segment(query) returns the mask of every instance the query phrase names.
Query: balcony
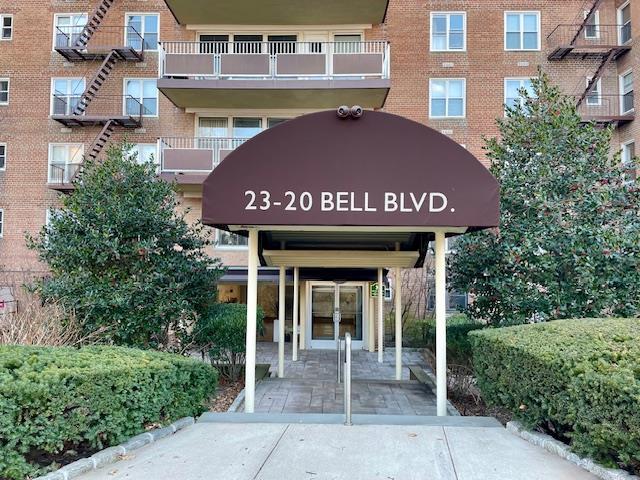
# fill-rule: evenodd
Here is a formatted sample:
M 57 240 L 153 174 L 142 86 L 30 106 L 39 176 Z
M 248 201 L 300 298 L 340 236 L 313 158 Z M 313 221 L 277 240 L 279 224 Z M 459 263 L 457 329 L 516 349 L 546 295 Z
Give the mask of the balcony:
M 179 24 L 206 25 L 318 25 L 379 24 L 384 21 L 389 0 L 220 0 L 164 0 Z
M 390 62 L 389 43 L 382 41 L 366 42 L 164 42 L 160 57 L 160 76 L 157 87 L 177 106 L 183 108 L 332 108 L 341 105 L 360 105 L 367 108 L 382 108 L 390 87 Z
M 49 173 L 48 188 L 66 193 L 72 191 L 74 187 L 72 182 L 82 166 L 82 163 L 53 163 L 49 165 Z
M 104 126 L 108 121 L 117 126 L 128 128 L 138 128 L 142 126 L 142 120 L 145 113 L 145 109 L 138 99 L 125 95 L 53 95 L 51 118 L 68 127 L 81 126 Z
M 248 140 L 248 138 L 214 137 L 193 137 L 171 138 L 166 137 L 159 140 L 160 149 L 161 177 L 167 180 L 174 180 L 181 184 L 200 185 L 212 170 L 230 153 L 236 148 Z
M 588 96 L 578 105 L 577 110 L 583 122 L 592 122 L 597 124 L 618 126 L 634 120 L 635 116 L 633 107 L 634 105 L 634 99 L 633 92 L 623 95 L 608 95 L 604 94 L 600 95 L 593 94 Z
M 124 27 L 104 26 L 93 27 L 89 26 L 65 26 L 55 28 L 55 50 L 69 61 L 96 60 L 104 59 L 114 51 L 118 59 L 123 60 L 141 62 L 144 57 L 144 42 L 142 36 L 131 26 Z
M 582 58 L 586 58 L 596 56 L 600 57 L 611 53 L 614 60 L 631 49 L 630 44 L 621 44 L 620 39 L 625 38 L 627 26 L 615 25 L 587 25 L 583 27 L 581 24 L 560 24 L 546 37 L 549 50 L 548 60 L 561 60 L 568 56 Z

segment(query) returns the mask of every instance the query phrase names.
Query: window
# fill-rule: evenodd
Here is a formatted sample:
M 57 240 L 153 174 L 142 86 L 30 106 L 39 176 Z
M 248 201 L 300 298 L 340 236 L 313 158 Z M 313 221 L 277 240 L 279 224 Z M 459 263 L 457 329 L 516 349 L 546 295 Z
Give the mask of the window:
M 621 98 L 621 113 L 626 114 L 634 109 L 634 102 L 633 71 L 628 72 L 620 76 L 620 89 L 622 97 Z
M 56 208 L 50 207 L 52 208 L 48 208 L 45 212 L 45 226 L 50 226 L 52 220 L 57 216 L 61 214 L 62 210 L 58 208 Z
M 10 82 L 8 78 L 0 78 L 0 105 L 5 105 L 9 103 L 9 84 Z
M 81 164 L 84 152 L 84 144 L 50 144 L 49 149 L 49 182 L 61 184 L 70 182 Z
M 540 12 L 505 12 L 505 50 L 540 50 Z
M 127 46 L 139 50 L 141 50 L 144 43 L 144 50 L 151 51 L 157 51 L 159 42 L 159 14 L 126 14 L 127 38 Z
M 59 14 L 54 16 L 54 41 L 55 47 L 71 47 L 76 45 L 84 28 L 88 21 L 88 15 L 85 13 L 79 13 L 77 14 Z
M 589 106 L 597 106 L 601 105 L 602 97 L 601 98 L 602 93 L 601 86 L 601 79 L 599 78 L 589 93 L 586 98 L 586 104 Z M 586 77 L 586 87 L 591 83 L 591 77 Z
M 435 12 L 431 14 L 431 51 L 462 51 L 466 50 L 466 14 L 463 12 L 457 12 L 445 13 Z
M 13 15 L 0 14 L 0 39 L 5 41 L 12 40 L 13 28 Z
M 73 115 L 85 89 L 85 78 L 54 78 L 52 81 L 52 88 L 51 115 Z
M 155 164 L 159 164 L 159 158 L 157 154 L 157 144 L 144 144 L 140 143 L 133 146 L 130 153 L 132 159 L 134 154 L 138 163 L 144 163 L 151 162 Z
M 262 131 L 262 118 L 247 118 L 237 117 L 233 119 L 233 138 L 250 138 L 256 135 Z
M 7 147 L 6 143 L 0 143 L 0 170 L 5 170 L 6 166 L 7 148 Z
M 239 247 L 242 248 L 246 248 L 248 244 L 248 238 L 229 232 L 221 230 L 216 230 L 217 234 L 216 245 L 217 247 L 228 248 L 235 248 Z
M 466 102 L 466 79 L 430 79 L 430 118 L 462 118 L 465 116 Z
M 623 45 L 631 41 L 632 37 L 631 32 L 631 9 L 630 2 L 628 2 L 622 6 L 618 10 L 619 37 L 620 44 Z
M 584 30 L 584 35 L 586 39 L 596 39 L 600 38 L 599 19 L 599 11 L 595 11 L 589 19 L 586 24 Z M 584 15 L 585 20 L 589 12 L 585 10 Z
M 525 99 L 521 94 L 522 89 L 526 90 L 527 94 L 532 97 L 535 95 L 533 89 L 531 79 L 527 78 L 506 78 L 504 88 L 504 100 L 505 108 L 515 108 L 518 104 L 524 106 Z
M 234 35 L 234 53 L 262 53 L 262 47 L 263 35 Z
M 359 34 L 338 34 L 334 36 L 334 49 L 335 53 L 360 53 L 362 49 L 362 36 Z
M 125 90 L 126 94 L 125 103 L 125 107 L 126 115 L 139 116 L 141 108 L 143 116 L 158 116 L 158 91 L 155 79 L 125 79 Z
M 289 119 L 283 118 L 268 118 L 267 121 L 267 128 L 272 128 L 278 125 L 287 121 Z
M 0 238 L 3 237 L 4 227 L 4 210 L 2 209 L 0 209 Z
M 621 159 L 623 167 L 625 171 L 625 180 L 630 182 L 634 181 L 637 177 L 637 171 L 635 163 L 635 144 L 633 140 L 622 145 Z

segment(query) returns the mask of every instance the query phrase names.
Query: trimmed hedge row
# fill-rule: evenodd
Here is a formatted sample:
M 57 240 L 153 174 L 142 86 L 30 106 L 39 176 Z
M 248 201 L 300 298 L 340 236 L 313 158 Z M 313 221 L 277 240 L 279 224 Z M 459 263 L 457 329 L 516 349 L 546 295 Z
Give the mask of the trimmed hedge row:
M 0 478 L 19 479 L 42 472 L 39 466 L 29 462 L 36 455 L 53 455 L 78 446 L 100 449 L 118 443 L 144 430 L 144 425 L 153 422 L 164 422 L 201 413 L 205 402 L 215 390 L 217 383 L 217 373 L 215 369 L 201 362 L 176 355 L 117 347 L 88 347 L 79 349 L 43 347 L 1 346 L 0 351 Z
M 458 314 L 447 318 L 446 334 L 447 336 L 447 364 L 452 365 L 471 367 L 472 352 L 470 340 L 468 336 L 469 332 L 480 329 L 485 328 L 483 324 L 470 319 L 465 314 Z M 436 327 L 435 320 L 428 320 L 426 327 L 426 345 L 432 352 L 436 352 Z
M 568 440 L 573 450 L 609 465 L 616 464 L 635 471 L 640 465 L 640 319 L 577 319 L 478 331 L 470 333 L 473 351 L 474 365 L 480 390 L 488 402 L 508 408 L 528 427 L 542 426 L 556 436 Z

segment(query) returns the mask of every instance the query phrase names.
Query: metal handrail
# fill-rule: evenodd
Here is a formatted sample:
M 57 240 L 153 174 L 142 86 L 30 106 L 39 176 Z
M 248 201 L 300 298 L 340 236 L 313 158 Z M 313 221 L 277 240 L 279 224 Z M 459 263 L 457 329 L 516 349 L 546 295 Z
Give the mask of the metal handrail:
M 342 340 L 339 336 L 336 338 L 337 360 L 337 383 L 340 384 L 341 382 L 341 369 L 342 357 L 341 353 L 342 347 Z
M 69 26 L 60 26 L 56 27 L 55 38 L 55 48 L 72 49 L 83 49 L 91 47 L 109 47 L 109 49 L 119 46 L 126 46 L 139 52 L 144 52 L 144 39 L 136 29 L 132 26 L 112 26 L 102 25 L 95 27 L 87 38 L 83 37 L 87 34 L 87 25 L 71 25 Z
M 352 342 L 350 332 L 345 332 L 345 351 L 344 374 L 344 397 L 345 419 L 345 426 L 352 426 L 352 413 L 351 390 L 352 377 L 351 370 L 351 364 Z

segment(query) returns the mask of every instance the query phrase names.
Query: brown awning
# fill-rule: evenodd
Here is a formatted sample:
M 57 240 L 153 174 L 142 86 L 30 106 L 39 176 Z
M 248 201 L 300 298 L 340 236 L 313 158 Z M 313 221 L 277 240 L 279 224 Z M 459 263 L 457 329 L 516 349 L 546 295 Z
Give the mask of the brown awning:
M 244 233 L 243 226 L 295 226 L 380 227 L 379 231 L 424 232 L 426 227 L 454 227 L 466 231 L 497 226 L 499 221 L 499 186 L 493 176 L 472 154 L 448 137 L 426 126 L 399 116 L 367 110 L 361 118 L 339 118 L 332 110 L 302 116 L 264 131 L 229 154 L 203 183 L 203 223 Z

